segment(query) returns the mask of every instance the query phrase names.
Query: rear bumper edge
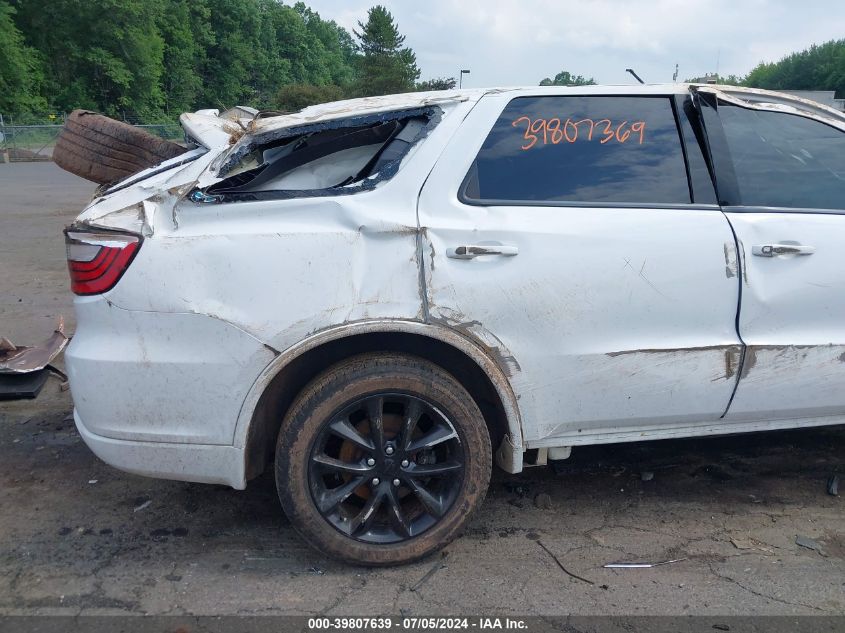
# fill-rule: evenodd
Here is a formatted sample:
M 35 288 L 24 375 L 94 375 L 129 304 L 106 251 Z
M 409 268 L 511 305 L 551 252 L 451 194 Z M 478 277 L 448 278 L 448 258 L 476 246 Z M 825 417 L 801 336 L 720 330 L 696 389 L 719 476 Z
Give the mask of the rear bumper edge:
M 111 466 L 129 473 L 155 478 L 225 485 L 241 490 L 246 488 L 243 450 L 232 446 L 200 444 L 148 442 L 113 439 L 92 433 L 85 426 L 75 409 L 74 418 L 78 430 L 84 441 L 95 455 Z

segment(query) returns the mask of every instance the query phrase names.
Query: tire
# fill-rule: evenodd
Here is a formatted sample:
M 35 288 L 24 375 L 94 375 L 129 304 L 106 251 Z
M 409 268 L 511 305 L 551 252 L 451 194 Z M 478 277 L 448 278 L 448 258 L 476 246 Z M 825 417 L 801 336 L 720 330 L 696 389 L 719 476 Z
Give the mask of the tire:
M 412 356 L 386 352 L 360 355 L 337 364 L 314 379 L 295 399 L 282 423 L 276 446 L 275 475 L 281 506 L 296 529 L 316 550 L 346 562 L 371 566 L 385 566 L 412 562 L 435 552 L 456 538 L 482 503 L 488 487 L 492 461 L 491 442 L 483 417 L 472 397 L 450 374 L 431 362 Z M 407 423 L 416 416 L 416 424 Z
M 100 184 L 112 183 L 184 153 L 186 149 L 178 144 L 168 141 L 128 124 L 86 110 L 76 110 L 69 115 L 59 136 L 53 154 L 53 159 L 56 164 L 67 171 Z

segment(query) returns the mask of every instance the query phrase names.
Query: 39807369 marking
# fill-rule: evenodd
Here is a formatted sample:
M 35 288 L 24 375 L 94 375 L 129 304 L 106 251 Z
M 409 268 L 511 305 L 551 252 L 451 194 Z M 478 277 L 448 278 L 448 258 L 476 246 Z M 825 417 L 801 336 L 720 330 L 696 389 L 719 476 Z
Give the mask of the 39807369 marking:
M 596 121 L 588 118 L 577 120 L 570 118 L 563 120 L 557 117 L 532 119 L 524 115 L 512 121 L 512 127 L 519 127 L 522 123 L 526 126 L 523 135 L 526 144 L 521 145 L 521 150 L 528 150 L 535 146 L 542 138 L 542 145 L 552 144 L 575 143 L 581 134 L 581 140 L 593 141 L 596 128 L 601 136 L 599 143 L 603 145 L 611 141 L 623 144 L 632 138 L 637 140 L 637 144 L 641 145 L 645 138 L 645 121 L 630 121 L 615 122 L 607 118 Z

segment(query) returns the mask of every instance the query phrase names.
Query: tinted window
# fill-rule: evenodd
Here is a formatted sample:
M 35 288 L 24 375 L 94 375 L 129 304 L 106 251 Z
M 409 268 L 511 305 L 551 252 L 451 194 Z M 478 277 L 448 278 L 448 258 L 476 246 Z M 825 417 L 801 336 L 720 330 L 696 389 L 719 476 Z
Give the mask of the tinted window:
M 845 209 L 845 133 L 820 122 L 790 114 L 752 110 L 720 103 L 718 109 L 735 169 L 741 205 L 798 208 Z
M 467 178 L 464 191 L 465 198 L 487 201 L 554 201 L 614 203 L 691 203 L 690 194 L 680 139 L 670 98 L 590 96 L 586 97 L 525 97 L 511 100 L 486 139 Z

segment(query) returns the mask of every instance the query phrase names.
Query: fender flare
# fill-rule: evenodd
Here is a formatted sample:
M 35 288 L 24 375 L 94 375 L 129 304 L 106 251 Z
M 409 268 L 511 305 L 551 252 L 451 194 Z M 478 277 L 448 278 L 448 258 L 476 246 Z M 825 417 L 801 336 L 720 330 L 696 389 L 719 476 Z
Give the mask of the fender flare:
M 500 447 L 494 447 L 497 464 L 507 472 L 517 473 L 522 470 L 523 441 L 522 424 L 516 396 L 505 372 L 494 358 L 478 343 L 452 328 L 415 321 L 388 319 L 380 319 L 349 323 L 315 332 L 279 353 L 276 357 L 262 372 L 253 384 L 241 406 L 233 438 L 233 447 L 244 450 L 246 446 L 255 411 L 261 397 L 270 383 L 282 369 L 299 356 L 326 343 L 355 335 L 379 333 L 405 333 L 419 335 L 438 340 L 451 346 L 462 352 L 480 367 L 490 379 L 501 401 L 507 422 L 508 432 Z

